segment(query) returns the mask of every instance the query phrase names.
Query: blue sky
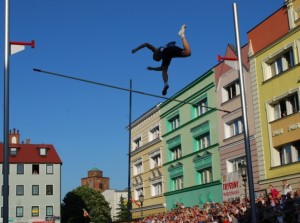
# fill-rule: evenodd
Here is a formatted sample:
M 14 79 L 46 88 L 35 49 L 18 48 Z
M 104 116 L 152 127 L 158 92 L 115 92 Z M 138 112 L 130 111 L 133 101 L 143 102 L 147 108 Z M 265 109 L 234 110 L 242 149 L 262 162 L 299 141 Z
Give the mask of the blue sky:
M 34 68 L 129 89 L 130 79 L 134 90 L 160 95 L 163 85 L 160 72 L 146 70 L 146 66 L 159 66 L 160 64 L 152 60 L 152 54 L 146 49 L 131 55 L 131 49 L 146 41 L 158 47 L 170 41 L 176 41 L 181 47 L 181 41 L 177 33 L 182 24 L 187 24 L 186 36 L 192 48 L 192 56 L 184 59 L 174 59 L 169 69 L 169 91 L 167 96 L 171 96 L 217 64 L 217 55 L 225 53 L 227 44 L 235 42 L 233 13 L 232 4 L 237 2 L 242 46 L 247 42 L 247 32 L 282 6 L 284 0 L 258 0 L 246 1 L 242 0 L 230 1 L 226 0 L 214 1 L 184 0 L 153 0 L 149 1 L 133 0 L 30 0 L 22 1 L 10 0 L 10 41 L 36 41 L 36 49 L 26 48 L 26 50 L 10 57 L 10 129 L 16 128 L 20 131 L 21 141 L 29 138 L 33 144 L 45 143 L 54 145 L 63 162 L 62 171 L 62 196 L 80 185 L 80 179 L 87 176 L 87 171 L 95 167 L 103 171 L 103 177 L 110 177 L 110 188 L 115 189 L 123 189 L 127 187 L 128 169 L 128 133 L 126 129 L 129 119 L 129 92 L 123 91 L 41 73 L 33 72 Z M 132 115 L 133 120 L 164 99 L 133 94 Z M 2 39 L 0 60 L 4 62 L 4 22 L 0 24 Z M 0 97 L 0 126 L 3 126 L 3 90 Z M 3 89 L 4 63 L 1 63 L 3 74 L 0 79 L 0 89 Z M 4 21 L 4 0 L 1 2 L 0 13 Z M 3 141 L 3 128 L 0 128 L 0 140 Z

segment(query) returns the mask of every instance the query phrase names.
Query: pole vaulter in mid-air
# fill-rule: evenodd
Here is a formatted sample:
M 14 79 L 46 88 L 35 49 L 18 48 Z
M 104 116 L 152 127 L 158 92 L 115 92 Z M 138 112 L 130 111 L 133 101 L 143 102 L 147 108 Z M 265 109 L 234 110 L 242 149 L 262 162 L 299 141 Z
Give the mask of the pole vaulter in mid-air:
M 185 33 L 186 25 L 182 25 L 182 26 L 178 34 L 181 37 L 183 45 L 183 49 L 175 45 L 176 43 L 175 41 L 171 42 L 164 46 L 157 48 L 152 45 L 148 43 L 141 44 L 141 45 L 134 49 L 132 49 L 132 53 L 134 53 L 143 48 L 146 47 L 153 52 L 153 60 L 158 61 L 162 60 L 162 63 L 160 67 L 147 67 L 148 70 L 161 71 L 162 71 L 162 75 L 164 83 L 164 87 L 162 93 L 162 95 L 166 95 L 169 87 L 168 80 L 168 68 L 172 59 L 172 58 L 185 57 L 189 57 L 191 54 L 191 50 L 187 40 L 185 37 Z

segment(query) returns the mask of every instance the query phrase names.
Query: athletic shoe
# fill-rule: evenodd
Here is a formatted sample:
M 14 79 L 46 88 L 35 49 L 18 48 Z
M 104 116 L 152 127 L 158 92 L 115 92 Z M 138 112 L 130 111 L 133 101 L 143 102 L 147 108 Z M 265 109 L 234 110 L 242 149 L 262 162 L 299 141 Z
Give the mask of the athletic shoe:
M 162 95 L 164 95 L 164 97 L 167 93 L 167 91 L 169 87 L 169 85 L 167 85 L 163 88 Z
M 179 36 L 183 38 L 186 37 L 184 35 L 186 27 L 185 23 L 183 26 L 182 24 L 180 31 L 178 33 Z

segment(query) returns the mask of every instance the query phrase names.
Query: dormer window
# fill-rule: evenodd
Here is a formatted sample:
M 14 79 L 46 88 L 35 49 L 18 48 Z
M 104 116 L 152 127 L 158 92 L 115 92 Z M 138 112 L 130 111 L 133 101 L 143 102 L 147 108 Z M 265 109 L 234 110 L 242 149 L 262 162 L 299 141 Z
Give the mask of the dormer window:
M 40 156 L 46 156 L 47 154 L 47 148 L 40 148 Z
M 13 156 L 17 156 L 18 149 L 16 148 L 10 148 L 10 155 Z

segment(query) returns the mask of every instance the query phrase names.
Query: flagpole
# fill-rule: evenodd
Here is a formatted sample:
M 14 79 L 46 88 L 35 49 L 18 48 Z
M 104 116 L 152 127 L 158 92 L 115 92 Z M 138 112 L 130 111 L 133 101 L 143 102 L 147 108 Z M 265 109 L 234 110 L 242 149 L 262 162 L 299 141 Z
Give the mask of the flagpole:
M 9 165 L 9 56 L 10 52 L 9 47 L 10 49 L 9 38 L 9 0 L 5 0 L 5 26 L 4 49 L 4 128 L 3 132 L 4 136 L 3 166 L 3 223 L 8 223 L 9 213 L 9 200 L 8 193 L 9 177 L 8 173 Z
M 256 223 L 256 211 L 254 191 L 253 174 L 252 167 L 251 152 L 249 134 L 248 126 L 248 122 L 246 106 L 245 90 L 244 83 L 243 69 L 242 62 L 241 50 L 240 41 L 239 27 L 238 20 L 238 16 L 236 3 L 233 3 L 234 17 L 235 26 L 236 42 L 238 54 L 238 58 L 239 76 L 240 80 L 241 98 L 242 109 L 243 119 L 244 140 L 245 144 L 245 150 L 247 169 L 249 193 L 250 197 L 251 215 L 251 221 L 252 223 Z

